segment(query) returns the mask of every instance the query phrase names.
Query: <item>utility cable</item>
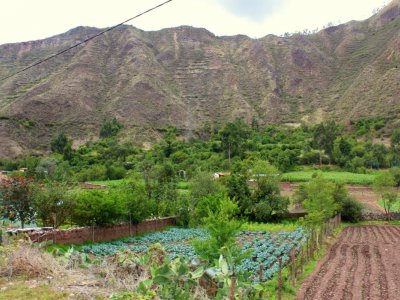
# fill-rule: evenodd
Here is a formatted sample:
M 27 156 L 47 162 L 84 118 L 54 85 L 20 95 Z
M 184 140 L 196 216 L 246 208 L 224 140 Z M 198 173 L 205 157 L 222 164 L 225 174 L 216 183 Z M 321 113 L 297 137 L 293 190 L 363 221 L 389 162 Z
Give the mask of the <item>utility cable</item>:
M 145 11 L 116 25 L 115 25 L 104 30 L 95 35 L 88 38 L 68 48 L 54 54 L 44 59 L 38 61 L 12 74 L 0 79 L 0 83 L 1 82 L 14 76 L 21 73 L 26 71 L 34 67 L 52 59 L 60 55 L 92 40 L 102 35 L 123 25 L 126 23 L 131 21 L 158 8 L 167 4 L 168 3 L 174 1 L 172 0 L 168 0 L 164 2 Z

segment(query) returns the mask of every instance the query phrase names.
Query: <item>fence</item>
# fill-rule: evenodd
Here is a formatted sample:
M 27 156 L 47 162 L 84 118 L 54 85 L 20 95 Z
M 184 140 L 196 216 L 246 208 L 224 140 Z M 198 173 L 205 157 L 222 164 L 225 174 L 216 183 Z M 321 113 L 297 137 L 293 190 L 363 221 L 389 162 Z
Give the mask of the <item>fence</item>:
M 315 227 L 310 230 L 310 235 L 308 236 L 306 241 L 298 251 L 293 247 L 289 253 L 289 261 L 285 266 L 282 261 L 282 256 L 278 257 L 279 268 L 278 271 L 278 292 L 277 299 L 280 300 L 282 299 L 282 294 L 283 284 L 284 279 L 288 280 L 291 286 L 295 287 L 297 276 L 303 273 L 303 266 L 308 263 L 315 257 L 315 253 L 320 249 L 325 241 L 340 224 L 341 222 L 341 215 L 339 214 L 334 217 L 330 219 L 320 226 L 319 227 Z M 286 279 L 282 276 L 282 272 L 285 267 L 287 267 L 289 275 Z
M 138 224 L 124 223 L 99 226 L 94 226 L 61 230 L 52 230 L 27 232 L 27 234 L 33 242 L 39 242 L 51 240 L 55 243 L 62 244 L 81 244 L 85 242 L 101 242 L 129 236 L 163 229 L 169 226 L 175 225 L 176 217 L 169 217 L 167 218 L 151 219 Z

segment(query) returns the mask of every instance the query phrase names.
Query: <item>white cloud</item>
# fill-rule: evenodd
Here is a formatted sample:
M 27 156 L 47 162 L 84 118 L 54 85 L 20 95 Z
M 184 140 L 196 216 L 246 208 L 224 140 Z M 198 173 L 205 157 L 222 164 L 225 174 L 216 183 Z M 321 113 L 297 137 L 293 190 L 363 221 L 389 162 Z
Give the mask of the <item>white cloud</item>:
M 331 21 L 336 22 L 340 20 L 344 22 L 354 19 L 364 19 L 370 16 L 374 8 L 382 6 L 386 1 L 382 0 L 283 0 L 266 0 L 264 5 L 258 0 L 173 0 L 172 2 L 130 23 L 144 30 L 154 30 L 182 25 L 191 25 L 197 27 L 203 27 L 218 35 L 246 34 L 252 37 L 260 37 L 269 34 L 280 34 L 308 29 L 320 28 L 325 24 Z M 0 43 L 15 42 L 44 38 L 64 32 L 74 27 L 82 25 L 86 26 L 105 27 L 111 26 L 129 18 L 163 1 L 161 0 L 116 0 L 110 1 L 88 0 L 8 0 L 3 2 L 0 14 Z

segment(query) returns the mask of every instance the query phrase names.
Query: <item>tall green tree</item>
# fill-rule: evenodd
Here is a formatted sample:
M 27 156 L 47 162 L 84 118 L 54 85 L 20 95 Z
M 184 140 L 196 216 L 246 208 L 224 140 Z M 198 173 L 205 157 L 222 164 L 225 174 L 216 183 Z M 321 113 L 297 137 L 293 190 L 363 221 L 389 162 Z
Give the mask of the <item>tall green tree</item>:
M 280 181 L 280 175 L 277 169 L 266 161 L 258 160 L 253 162 L 252 168 L 250 171 L 251 177 L 254 183 L 253 191 L 251 197 L 252 201 L 251 214 L 255 220 L 265 222 L 279 219 L 285 216 L 288 212 L 288 207 L 290 203 L 289 198 L 280 195 L 280 189 L 279 185 Z
M 389 171 L 382 171 L 379 175 L 375 177 L 373 184 L 373 188 L 376 193 L 380 194 L 382 198 L 383 204 L 387 218 L 390 219 L 390 212 L 392 207 L 398 200 L 398 196 L 394 189 L 396 185 L 396 179 L 394 175 Z
M 335 184 L 323 178 L 319 175 L 318 175 L 310 181 L 305 187 L 305 191 L 307 198 L 303 201 L 303 205 L 307 212 L 307 216 L 305 218 L 308 223 L 314 224 L 318 224 L 328 219 L 337 213 L 340 209 L 340 204 L 335 201 L 334 196 L 335 188 Z
M 57 228 L 61 225 L 65 223 L 66 220 L 71 218 L 73 211 L 74 206 L 74 202 L 68 191 L 66 183 L 60 182 L 49 181 L 44 184 L 40 186 L 36 186 L 34 192 L 34 205 L 37 215 L 38 219 L 42 221 L 43 226 L 50 226 Z
M 323 150 L 327 156 L 330 164 L 333 160 L 334 142 L 339 135 L 339 127 L 334 120 L 329 121 L 316 125 L 313 132 L 313 144 L 320 152 L 320 164 L 322 164 L 322 152 Z
M 223 149 L 224 149 L 230 163 L 232 156 L 239 155 L 243 154 L 244 146 L 245 142 L 249 135 L 249 129 L 247 125 L 241 119 L 237 118 L 234 122 L 228 123 L 225 126 L 220 132 L 220 135 Z
M 72 141 L 66 136 L 64 132 L 61 132 L 56 138 L 51 141 L 51 150 L 56 153 L 63 154 L 65 160 L 69 160 L 71 159 L 73 154 L 72 145 Z
M 21 227 L 24 228 L 25 224 L 35 219 L 34 199 L 33 190 L 33 181 L 31 178 L 19 176 L 15 176 L 11 177 L 4 178 L 0 183 L 0 197 L 1 201 L 0 205 L 4 213 L 12 220 L 19 220 L 21 223 Z

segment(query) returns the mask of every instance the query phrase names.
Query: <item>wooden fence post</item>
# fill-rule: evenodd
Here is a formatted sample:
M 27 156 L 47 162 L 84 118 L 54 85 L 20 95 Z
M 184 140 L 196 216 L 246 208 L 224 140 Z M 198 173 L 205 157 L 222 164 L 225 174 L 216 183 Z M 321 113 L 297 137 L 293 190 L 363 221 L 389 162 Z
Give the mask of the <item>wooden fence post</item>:
M 314 232 L 315 231 L 313 226 L 311 233 L 311 238 L 310 253 L 310 258 L 312 258 L 313 260 L 314 256 L 314 244 L 315 243 L 314 239 L 315 241 Z
M 324 225 L 321 225 L 320 232 L 320 236 L 318 240 L 318 250 L 320 250 L 323 242 L 324 236 L 323 231 L 324 233 Z
M 300 274 L 304 273 L 303 272 L 304 256 L 304 245 L 302 245 L 301 249 L 300 264 Z
M 295 286 L 296 276 L 296 261 L 295 250 L 296 249 L 292 248 L 289 253 L 291 258 L 291 283 L 293 287 Z
M 233 275 L 231 278 L 231 283 L 230 288 L 229 299 L 231 300 L 235 300 L 235 291 L 236 277 Z
M 282 300 L 282 259 L 280 255 L 278 258 L 279 267 L 278 272 L 278 295 L 277 299 L 280 300 Z

